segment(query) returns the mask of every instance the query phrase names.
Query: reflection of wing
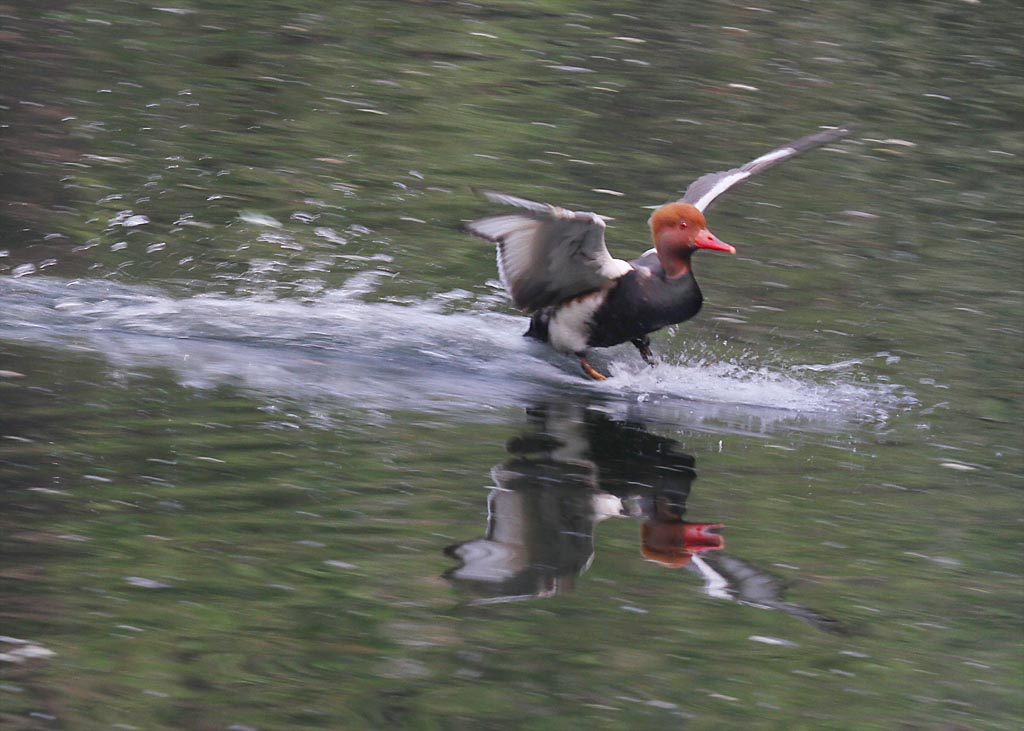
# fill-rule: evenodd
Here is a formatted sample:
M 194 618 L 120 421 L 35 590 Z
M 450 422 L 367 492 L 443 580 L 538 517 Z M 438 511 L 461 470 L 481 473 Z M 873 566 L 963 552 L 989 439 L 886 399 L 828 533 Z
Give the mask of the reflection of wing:
M 804 137 L 777 148 L 739 167 L 724 171 L 711 173 L 701 176 L 687 188 L 681 202 L 688 203 L 703 211 L 716 199 L 729 190 L 752 176 L 806 151 L 841 138 L 849 134 L 851 130 L 845 126 Z
M 847 630 L 839 621 L 819 613 L 811 608 L 782 600 L 783 583 L 776 577 L 742 560 L 720 552 L 709 552 L 698 556 L 693 556 L 692 563 L 705 579 L 705 591 L 710 595 L 718 598 L 731 599 L 741 603 L 782 612 L 805 621 L 821 630 L 841 634 Z
M 498 268 L 502 282 L 517 306 L 529 313 L 547 306 L 599 288 L 632 270 L 627 262 L 612 258 L 604 242 L 605 222 L 597 214 L 572 211 L 495 192 L 480 191 L 488 200 L 517 207 L 518 212 L 490 217 L 471 222 L 466 226 L 470 232 L 497 245 Z

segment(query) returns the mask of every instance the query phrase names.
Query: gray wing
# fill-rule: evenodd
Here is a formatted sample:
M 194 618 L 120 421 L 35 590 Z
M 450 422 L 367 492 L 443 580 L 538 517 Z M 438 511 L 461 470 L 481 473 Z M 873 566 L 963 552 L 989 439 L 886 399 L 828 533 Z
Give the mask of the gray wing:
M 729 555 L 716 552 L 708 552 L 699 559 L 698 563 L 713 570 L 707 573 L 703 570 L 709 594 L 722 598 L 729 598 L 743 604 L 778 611 L 805 621 L 823 631 L 841 633 L 846 631 L 845 626 L 837 620 L 806 606 L 786 601 L 782 597 L 784 586 L 779 579 L 747 562 Z
M 529 313 L 583 293 L 597 289 L 631 271 L 632 267 L 625 261 L 613 258 L 608 251 L 604 240 L 605 222 L 595 213 L 576 212 L 491 191 L 477 191 L 490 201 L 517 207 L 517 212 L 475 220 L 465 226 L 470 233 L 496 244 L 499 275 L 506 289 L 517 306 Z
M 839 139 L 846 136 L 851 132 L 850 128 L 844 126 L 806 136 L 775 149 L 739 167 L 724 171 L 706 174 L 702 176 L 689 185 L 680 201 L 690 204 L 703 211 L 715 200 L 730 189 L 753 176 L 803 152 Z

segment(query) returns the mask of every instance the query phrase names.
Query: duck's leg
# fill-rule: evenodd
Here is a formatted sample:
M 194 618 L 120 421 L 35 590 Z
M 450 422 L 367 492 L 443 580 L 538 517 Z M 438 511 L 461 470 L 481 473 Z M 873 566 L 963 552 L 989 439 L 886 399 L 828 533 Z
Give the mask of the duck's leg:
M 592 366 L 588 361 L 585 354 L 578 354 L 580 365 L 585 375 L 594 380 L 601 381 L 606 380 L 607 376 L 603 375 Z
M 650 347 L 650 339 L 647 335 L 631 340 L 632 344 L 637 348 L 640 354 L 646 363 L 652 367 L 656 365 L 656 361 L 653 353 Z

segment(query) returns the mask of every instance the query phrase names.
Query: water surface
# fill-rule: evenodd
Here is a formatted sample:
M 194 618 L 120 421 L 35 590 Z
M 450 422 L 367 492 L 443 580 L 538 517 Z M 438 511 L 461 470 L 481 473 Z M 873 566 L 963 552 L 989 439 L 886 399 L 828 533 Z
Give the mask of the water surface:
M 0 473 L 3 531 L 0 714 L 11 729 L 594 728 L 1017 729 L 1021 723 L 1021 238 L 1018 200 L 1022 72 L 1012 3 L 934 2 L 907 8 L 848 3 L 666 7 L 549 2 L 495 6 L 408 3 L 228 4 L 23 3 L 12 6 L 5 36 L 5 185 L 0 232 Z M 490 248 L 460 232 L 461 223 L 493 210 L 469 191 L 474 184 L 606 215 L 612 253 L 628 259 L 646 249 L 647 207 L 671 199 L 700 173 L 733 166 L 822 125 L 854 124 L 851 137 L 785 164 L 716 203 L 708 220 L 738 256 L 699 255 L 695 267 L 707 300 L 698 319 L 653 338 L 660 364 L 648 369 L 630 346 L 605 350 L 594 359 L 614 377 L 586 383 L 572 362 L 520 337 L 526 323 L 500 291 Z

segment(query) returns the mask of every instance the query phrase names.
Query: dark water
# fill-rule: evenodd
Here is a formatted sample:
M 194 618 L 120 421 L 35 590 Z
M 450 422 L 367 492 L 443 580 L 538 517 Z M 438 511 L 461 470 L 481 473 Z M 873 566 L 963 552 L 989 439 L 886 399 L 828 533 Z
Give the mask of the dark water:
M 182 3 L 165 7 L 107 1 L 14 3 L 3 10 L 0 267 L 0 720 L 9 729 L 723 729 L 1018 729 L 1022 722 L 1022 481 L 1020 125 L 1024 95 L 1019 8 L 1006 2 L 708 4 L 594 3 Z M 699 318 L 653 340 L 663 362 L 649 370 L 629 346 L 595 357 L 614 378 L 588 384 L 570 362 L 520 337 L 526 325 L 500 292 L 490 248 L 460 232 L 461 223 L 493 210 L 468 190 L 474 184 L 608 215 L 611 251 L 627 259 L 646 249 L 646 207 L 669 200 L 701 173 L 742 163 L 786 140 L 841 122 L 855 125 L 853 136 L 780 167 L 716 203 L 708 220 L 738 256 L 700 255 L 696 269 L 707 299 Z

